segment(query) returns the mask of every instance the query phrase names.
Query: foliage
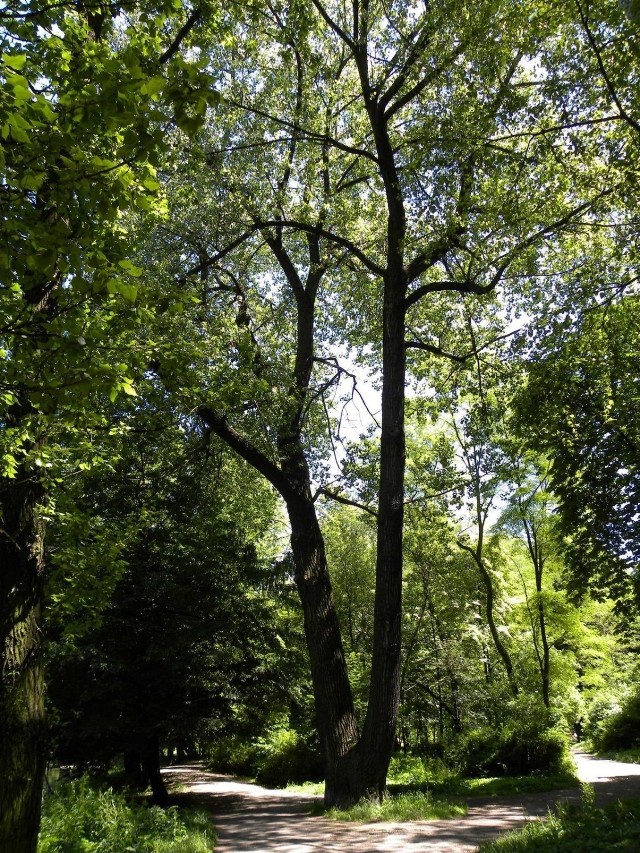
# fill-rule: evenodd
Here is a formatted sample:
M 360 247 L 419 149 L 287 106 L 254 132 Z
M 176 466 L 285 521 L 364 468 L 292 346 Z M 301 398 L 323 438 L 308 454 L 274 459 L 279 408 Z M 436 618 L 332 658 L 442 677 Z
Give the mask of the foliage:
M 453 761 L 463 774 L 471 776 L 519 776 L 529 774 L 549 774 L 560 773 L 572 764 L 568 740 L 564 734 L 558 730 L 541 728 L 534 723 L 527 724 L 515 724 L 498 731 L 487 728 L 473 730 L 463 735 L 451 751 Z
M 478 853 L 608 853 L 613 850 L 619 853 L 633 853 L 640 845 L 640 801 L 617 802 L 617 804 L 601 809 L 589 805 L 581 807 L 564 807 L 544 821 L 531 821 L 521 830 L 511 833 L 496 841 L 482 844 Z
M 169 427 L 160 417 L 152 431 L 153 418 L 139 434 L 132 434 L 109 473 L 94 471 L 74 483 L 75 519 L 83 519 L 89 544 L 107 521 L 114 538 L 119 536 L 120 576 L 99 613 L 89 607 L 83 620 L 86 596 L 95 609 L 95 590 L 88 595 L 71 568 L 88 555 L 84 542 L 73 539 L 79 525 L 54 524 L 52 544 L 57 544 L 56 567 L 49 584 L 51 645 L 49 669 L 50 693 L 57 717 L 56 735 L 58 754 L 68 762 L 107 762 L 141 736 L 160 736 L 166 745 L 193 749 L 230 722 L 257 727 L 274 707 L 290 698 L 285 679 L 303 667 L 286 585 L 274 579 L 279 570 L 257 559 L 254 545 L 236 522 L 243 519 L 231 472 L 222 459 L 204 459 L 200 438 Z M 259 515 L 253 515 L 255 538 L 260 529 Z
M 37 853 L 209 853 L 215 835 L 205 815 L 183 815 L 174 807 L 164 810 L 155 806 L 131 805 L 122 794 L 116 794 L 110 789 L 98 791 L 91 786 L 85 777 L 71 782 L 59 782 L 52 793 L 44 798 L 41 834 Z
M 582 592 L 588 587 L 594 593 L 609 594 L 620 602 L 621 612 L 626 614 L 640 552 L 640 533 L 636 510 L 640 493 L 640 475 L 637 458 L 639 413 L 636 374 L 640 320 L 640 298 L 631 292 L 611 304 L 585 311 L 569 333 L 550 333 L 529 363 L 527 384 L 517 398 L 519 429 L 524 441 L 548 454 L 553 461 L 550 476 L 551 485 L 559 501 L 559 513 L 572 590 Z
M 640 692 L 635 692 L 626 699 L 618 711 L 605 719 L 597 730 L 589 734 L 597 750 L 610 751 L 640 748 Z
M 256 777 L 258 782 L 270 787 L 284 787 L 289 783 L 299 783 L 307 781 L 315 781 L 323 778 L 322 760 L 317 749 L 312 749 L 297 732 L 287 729 L 276 730 L 269 733 L 268 737 L 258 741 L 258 763 Z
M 220 737 L 207 748 L 207 763 L 213 770 L 238 773 L 255 778 L 257 782 L 268 787 L 285 787 L 291 784 L 298 784 L 323 778 L 322 762 L 318 750 L 308 743 L 299 732 L 280 725 L 269 727 L 263 736 L 250 740 L 236 736 Z

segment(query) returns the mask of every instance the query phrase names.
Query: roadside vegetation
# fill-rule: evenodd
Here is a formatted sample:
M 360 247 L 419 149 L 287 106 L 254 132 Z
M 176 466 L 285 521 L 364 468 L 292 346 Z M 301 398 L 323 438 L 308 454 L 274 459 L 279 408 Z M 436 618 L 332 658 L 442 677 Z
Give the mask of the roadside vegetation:
M 580 806 L 564 806 L 544 821 L 532 821 L 523 829 L 509 834 L 493 842 L 481 845 L 478 853 L 635 853 L 640 847 L 640 801 L 619 802 L 605 808 L 596 808 L 591 802 Z
M 87 778 L 83 777 L 77 780 L 57 782 L 52 792 L 44 797 L 38 853 L 209 853 L 216 837 L 206 814 L 178 811 L 175 807 L 164 809 L 144 803 L 132 803 L 125 796 L 110 789 L 96 790 Z

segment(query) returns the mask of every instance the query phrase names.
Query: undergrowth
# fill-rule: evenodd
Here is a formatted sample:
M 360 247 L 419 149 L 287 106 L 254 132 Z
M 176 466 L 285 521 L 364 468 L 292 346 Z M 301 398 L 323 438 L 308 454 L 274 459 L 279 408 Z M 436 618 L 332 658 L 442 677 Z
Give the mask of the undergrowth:
M 123 796 L 110 789 L 98 791 L 92 788 L 87 779 L 83 778 L 70 782 L 58 783 L 51 794 L 44 798 L 38 853 L 209 853 L 213 845 L 214 835 L 206 815 L 180 812 L 174 807 L 164 810 L 142 804 L 132 806 Z
M 524 829 L 509 834 L 495 841 L 481 845 L 478 853 L 636 853 L 640 848 L 640 800 L 615 803 L 605 808 L 597 808 L 591 803 L 579 807 L 565 806 L 545 821 L 532 821 Z

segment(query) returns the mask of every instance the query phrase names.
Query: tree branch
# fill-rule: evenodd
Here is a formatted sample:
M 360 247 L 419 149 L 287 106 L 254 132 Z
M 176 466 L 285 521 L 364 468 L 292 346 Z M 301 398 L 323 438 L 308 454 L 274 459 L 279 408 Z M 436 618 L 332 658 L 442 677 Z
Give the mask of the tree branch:
M 312 225 L 294 220 L 268 220 L 257 223 L 257 227 L 261 228 L 273 227 L 288 228 L 306 233 L 313 234 L 330 241 L 346 249 L 352 254 L 359 259 L 364 266 L 376 275 L 380 277 L 384 276 L 384 269 L 373 261 L 351 241 L 321 227 Z
M 266 478 L 285 500 L 293 499 L 293 492 L 290 482 L 278 466 L 273 463 L 270 459 L 230 425 L 225 415 L 203 405 L 198 407 L 197 412 L 202 421 L 222 440 L 242 458 Z
M 314 501 L 319 496 L 324 496 L 339 503 L 357 508 L 377 518 L 378 514 L 377 511 L 368 506 L 343 496 L 330 490 L 325 487 L 320 487 L 317 491 L 314 497 Z
M 610 96 L 617 108 L 621 118 L 628 124 L 640 135 L 640 124 L 629 115 L 621 102 L 605 68 L 601 53 L 598 47 L 581 4 L 580 0 L 576 0 L 576 4 L 580 17 L 581 21 L 591 47 L 595 55 L 598 66 Z
M 164 64 L 173 56 L 178 52 L 182 43 L 198 21 L 202 18 L 202 10 L 198 7 L 196 7 L 180 30 L 171 44 L 159 58 L 159 64 Z

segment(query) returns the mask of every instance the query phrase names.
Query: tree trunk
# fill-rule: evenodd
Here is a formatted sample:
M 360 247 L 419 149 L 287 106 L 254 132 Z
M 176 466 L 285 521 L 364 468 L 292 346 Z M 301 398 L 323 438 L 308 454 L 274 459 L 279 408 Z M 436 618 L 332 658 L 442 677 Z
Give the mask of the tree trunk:
M 35 853 L 37 842 L 45 765 L 44 756 L 45 729 L 44 710 L 44 690 L 40 617 L 43 568 L 43 525 L 38 515 L 39 505 L 43 497 L 42 486 L 21 470 L 15 480 L 3 479 L 0 484 L 0 726 L 0 853 Z
M 305 632 L 309 654 L 319 734 L 325 768 L 325 804 L 329 806 L 350 804 L 361 798 L 364 792 L 355 772 L 353 750 L 358 741 L 359 735 L 338 620 L 334 604 L 323 539 L 308 485 L 302 483 L 297 498 L 287 502 L 291 531 L 291 543 L 295 569 L 295 580 L 303 610 Z
M 160 748 L 159 739 L 157 735 L 141 738 L 140 753 L 143 780 L 145 787 L 150 784 L 152 791 L 152 803 L 163 808 L 168 806 L 169 798 L 167 790 L 162 777 L 160 765 Z

